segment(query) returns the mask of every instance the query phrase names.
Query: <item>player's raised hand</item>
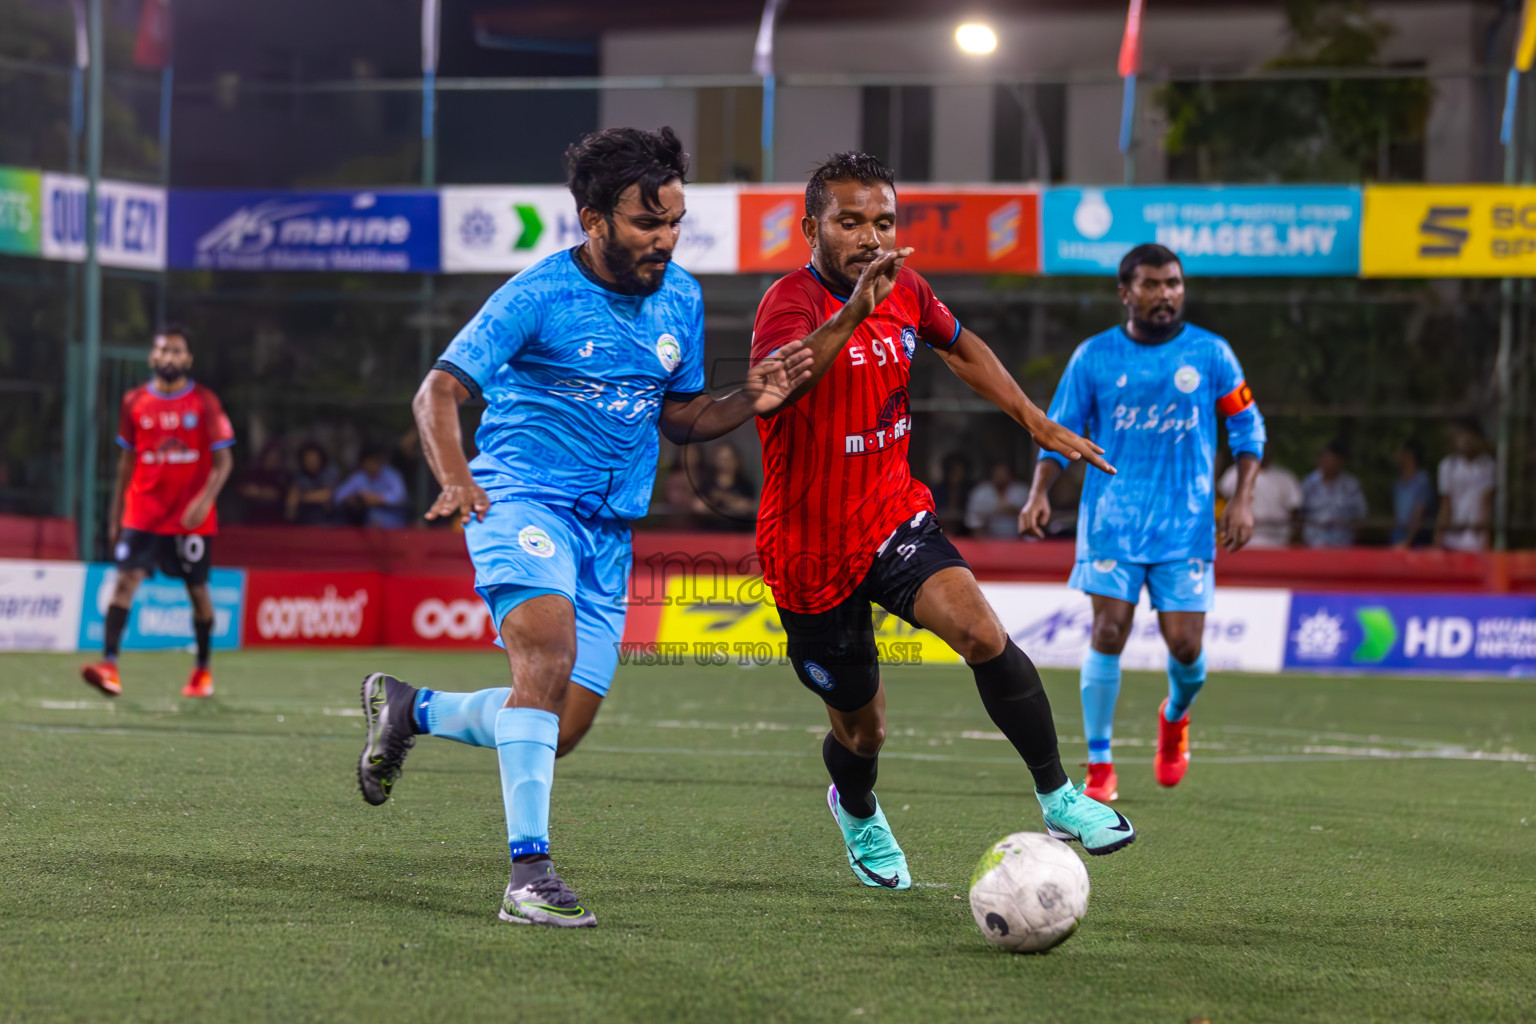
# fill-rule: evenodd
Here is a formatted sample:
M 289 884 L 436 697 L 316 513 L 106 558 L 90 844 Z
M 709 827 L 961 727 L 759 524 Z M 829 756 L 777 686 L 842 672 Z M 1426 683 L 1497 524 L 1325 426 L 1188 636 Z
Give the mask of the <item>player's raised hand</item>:
M 890 295 L 895 286 L 897 275 L 905 259 L 916 251 L 910 247 L 902 247 L 878 254 L 865 265 L 846 306 L 862 318 L 868 316 Z
M 443 487 L 440 494 L 425 516 L 428 520 L 456 518 L 461 525 L 467 525 L 473 518 L 482 522 L 490 506 L 490 501 L 485 491 L 474 482 L 462 485 L 450 484 Z
M 794 340 L 780 347 L 750 369 L 745 389 L 752 402 L 752 410 L 755 415 L 769 415 L 781 408 L 795 390 L 812 377 L 815 354 L 800 340 Z
M 1102 456 L 1103 448 L 1048 419 L 1042 419 L 1038 426 L 1031 430 L 1032 436 L 1041 449 L 1059 454 L 1072 461 L 1082 460 L 1102 471 L 1112 475 L 1117 471 Z
M 1227 504 L 1218 522 L 1218 534 L 1226 550 L 1234 552 L 1242 548 L 1250 541 L 1254 531 L 1254 517 L 1251 501 L 1243 501 L 1235 498 Z

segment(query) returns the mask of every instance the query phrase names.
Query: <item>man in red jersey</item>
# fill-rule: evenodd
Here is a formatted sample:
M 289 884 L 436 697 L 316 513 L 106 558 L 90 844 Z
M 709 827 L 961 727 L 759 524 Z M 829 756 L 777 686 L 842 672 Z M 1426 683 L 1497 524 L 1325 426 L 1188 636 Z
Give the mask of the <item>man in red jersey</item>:
M 118 573 L 115 589 L 105 616 L 103 661 L 82 668 L 83 679 L 112 697 L 122 692 L 115 661 L 136 589 L 157 567 L 169 577 L 184 579 L 191 600 L 197 649 L 196 665 L 181 695 L 206 698 L 214 692 L 209 660 L 214 611 L 208 585 L 211 539 L 217 528 L 215 501 L 231 470 L 232 459 L 228 449 L 235 441 L 231 424 L 215 394 L 188 377 L 193 362 L 185 329 L 167 325 L 155 335 L 148 360 L 154 376 L 149 383 L 129 391 L 122 400 L 117 441 L 121 446 L 108 529 Z
M 962 327 L 921 276 L 901 264 L 914 250 L 895 247 L 896 195 L 891 171 L 861 152 L 831 156 L 809 179 L 802 229 L 813 253 L 810 264 L 773 284 L 760 304 L 754 327 L 752 358 L 759 361 L 787 342 L 801 340 L 814 353 L 813 374 L 779 413 L 757 420 L 766 473 L 757 531 L 758 553 L 787 637 L 787 652 L 800 681 L 826 702 L 831 725 L 822 750 L 832 782 L 827 803 L 843 834 L 850 869 L 867 886 L 904 889 L 912 884 L 908 866 L 873 793 L 885 725 L 885 695 L 879 678 L 871 601 L 947 642 L 972 668 L 985 709 L 1028 766 L 1049 833 L 1078 841 L 1092 854 L 1107 854 L 1135 840 L 1130 822 L 1071 785 L 1061 766 L 1050 706 L 1035 667 L 1008 635 L 960 554 L 941 532 L 929 490 L 911 477 L 907 460 L 911 424 L 907 385 L 919 340 L 971 388 L 1012 416 L 1044 448 L 1112 473 L 1099 447 L 1052 422 L 1027 398 L 982 339 Z

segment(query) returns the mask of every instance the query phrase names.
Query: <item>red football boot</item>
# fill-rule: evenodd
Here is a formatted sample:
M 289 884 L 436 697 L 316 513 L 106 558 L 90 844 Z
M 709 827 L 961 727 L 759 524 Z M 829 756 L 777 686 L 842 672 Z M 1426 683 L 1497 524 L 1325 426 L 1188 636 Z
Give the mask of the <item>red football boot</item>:
M 182 696 L 190 698 L 201 698 L 213 696 L 214 684 L 210 669 L 205 668 L 194 668 L 192 673 L 182 691 Z
M 1165 718 L 1164 711 L 1168 702 L 1166 697 L 1158 709 L 1158 738 L 1154 761 L 1154 771 L 1157 782 L 1166 787 L 1176 786 L 1184 776 L 1190 760 L 1188 737 L 1189 716 L 1188 711 L 1179 721 L 1170 723 Z
M 1101 803 L 1107 803 L 1118 799 L 1118 778 L 1112 763 L 1089 763 L 1084 795 Z
M 103 662 L 84 666 L 81 671 L 82 679 L 108 696 L 116 696 L 121 694 L 122 690 L 116 665 L 108 660 Z

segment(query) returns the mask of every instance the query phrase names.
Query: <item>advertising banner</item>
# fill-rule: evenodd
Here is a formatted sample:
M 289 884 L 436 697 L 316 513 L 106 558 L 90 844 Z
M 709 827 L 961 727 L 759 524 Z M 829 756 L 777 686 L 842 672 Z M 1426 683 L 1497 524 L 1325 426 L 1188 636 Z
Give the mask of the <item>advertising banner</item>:
M 461 576 L 388 576 L 384 581 L 383 643 L 390 646 L 411 647 L 442 647 L 485 650 L 496 640 L 496 629 L 485 603 L 474 591 L 472 575 L 466 573 Z
M 98 258 L 104 266 L 158 271 L 166 267 L 167 211 L 167 192 L 161 187 L 133 183 L 103 180 L 98 187 Z M 87 252 L 86 223 L 88 183 L 85 177 L 45 173 L 41 175 L 42 203 L 41 255 L 49 259 L 84 262 Z
M 1045 273 L 1091 275 L 1114 273 L 1123 255 L 1135 245 L 1156 241 L 1178 253 L 1188 274 L 1202 276 L 1313 276 L 1358 274 L 1360 265 L 1361 198 L 1357 188 L 1330 186 L 1236 186 L 1228 187 L 1196 187 L 1052 188 L 1043 198 L 1043 261 Z
M 86 576 L 84 564 L 67 562 L 0 560 L 0 651 L 73 651 L 77 649 Z
M 244 646 L 373 646 L 382 642 L 384 617 L 383 578 L 379 573 L 248 570 L 246 581 Z
M 909 265 L 925 274 L 958 273 L 1039 274 L 1039 193 L 1031 188 L 946 190 L 902 186 L 897 205 L 897 243 L 916 249 Z M 801 229 L 804 206 L 804 189 L 769 187 L 741 189 L 739 197 L 739 271 L 744 272 L 788 272 L 808 262 L 810 253 Z
M 168 259 L 173 269 L 381 272 L 436 272 L 439 268 L 439 205 L 435 191 L 349 191 L 297 192 L 206 190 L 175 190 L 171 196 Z
M 34 171 L 0 166 L 0 253 L 37 256 L 41 253 L 42 222 L 41 201 L 42 194 L 41 173 Z
M 1367 277 L 1481 277 L 1530 276 L 1536 273 L 1536 187 L 1485 185 L 1452 185 L 1444 186 L 1368 186 L 1365 190 L 1362 272 Z
M 669 581 L 669 603 L 662 611 L 655 652 L 660 657 L 721 664 L 781 657 L 785 637 L 771 599 L 760 578 L 697 579 L 679 576 Z M 1091 598 L 1060 584 L 984 582 L 980 587 L 1014 640 L 1041 666 L 1079 668 L 1090 643 L 1092 620 Z M 1267 673 L 1279 672 L 1283 666 L 1289 593 L 1285 590 L 1218 588 L 1215 608 L 1207 617 L 1205 648 L 1210 669 Z M 916 629 L 879 608 L 874 608 L 875 634 L 884 661 L 958 664 L 961 658 L 933 634 Z M 1143 595 L 1122 660 L 1125 669 L 1166 670 L 1168 652 L 1159 632 L 1156 617 Z M 644 646 L 627 654 L 645 661 L 652 651 Z
M 586 240 L 570 191 L 562 186 L 445 186 L 441 191 L 441 247 L 443 272 L 508 273 L 519 271 L 553 253 L 568 249 Z M 734 185 L 689 185 L 686 190 L 686 211 L 673 261 L 693 274 L 735 273 L 737 265 L 737 205 Z
M 121 646 L 124 651 L 190 650 L 195 642 L 190 601 L 183 581 L 156 574 L 143 582 L 137 590 Z M 215 568 L 210 571 L 209 585 L 214 607 L 213 650 L 232 650 L 240 648 L 245 572 L 239 569 Z M 98 650 L 103 642 L 105 613 L 116 583 L 116 568 L 110 564 L 91 564 L 87 568 L 78 642 L 80 650 Z
M 1295 593 L 1292 600 L 1284 663 L 1287 669 L 1344 669 L 1352 671 L 1404 671 L 1467 672 L 1536 675 L 1536 596 L 1389 595 L 1324 593 Z

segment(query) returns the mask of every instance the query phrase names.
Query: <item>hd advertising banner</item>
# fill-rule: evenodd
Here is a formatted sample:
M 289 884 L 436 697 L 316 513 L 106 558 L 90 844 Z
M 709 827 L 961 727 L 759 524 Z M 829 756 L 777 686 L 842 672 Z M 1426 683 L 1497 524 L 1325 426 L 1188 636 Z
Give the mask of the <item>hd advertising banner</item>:
M 261 271 L 436 272 L 440 264 L 439 200 L 435 191 L 260 192 L 216 190 L 176 190 L 171 198 L 168 258 L 172 269 L 252 270 Z
M 1536 188 L 1511 186 L 1372 186 L 1366 188 L 1362 272 L 1367 277 L 1495 277 L 1536 275 Z
M 441 191 L 441 247 L 443 272 L 514 273 L 553 253 L 573 247 L 586 239 L 570 191 L 562 186 L 445 186 Z M 693 274 L 728 274 L 737 270 L 737 210 L 735 186 L 694 185 L 686 187 L 686 211 L 673 261 Z
M 1400 672 L 1404 670 L 1525 675 L 1536 675 L 1536 596 L 1391 595 L 1340 593 L 1295 593 L 1292 599 L 1284 662 L 1288 669 L 1329 669 Z
M 145 270 L 163 270 L 166 265 L 168 206 L 166 189 L 129 182 L 102 180 L 98 189 L 98 256 L 104 266 Z M 79 176 L 44 173 L 40 176 L 42 195 L 40 252 L 45 258 L 83 263 L 87 254 L 86 220 L 88 181 Z
M 1358 274 L 1360 266 L 1361 197 L 1358 188 L 1330 186 L 1183 187 L 1053 188 L 1044 194 L 1042 219 L 1044 271 L 1050 274 L 1100 275 L 1115 272 L 1122 256 L 1135 245 L 1156 241 L 1178 253 L 1188 274 L 1198 276 L 1317 276 Z

